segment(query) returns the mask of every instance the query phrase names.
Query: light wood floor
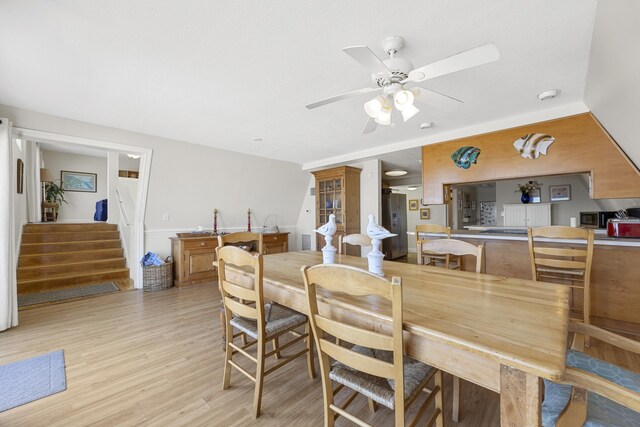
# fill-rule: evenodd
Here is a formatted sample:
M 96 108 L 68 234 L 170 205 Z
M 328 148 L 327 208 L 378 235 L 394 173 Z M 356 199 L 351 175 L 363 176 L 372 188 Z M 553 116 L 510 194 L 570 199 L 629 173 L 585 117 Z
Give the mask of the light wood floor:
M 299 359 L 266 378 L 261 417 L 255 421 L 251 415 L 253 383 L 237 372 L 232 373 L 232 387 L 224 392 L 221 388 L 223 354 L 220 349 L 219 295 L 214 282 L 151 293 L 131 291 L 20 311 L 20 326 L 0 333 L 0 365 L 59 349 L 65 350 L 67 391 L 0 413 L 0 425 L 16 426 L 137 425 L 241 426 L 248 425 L 271 426 L 321 426 L 323 422 L 320 379 L 308 380 L 304 358 Z M 499 426 L 499 395 L 463 381 L 461 426 Z M 594 342 L 592 351 L 617 363 L 640 371 L 640 359 Z M 375 425 L 393 425 L 392 413 L 384 408 L 369 414 L 365 398 L 359 397 L 351 406 Z M 338 426 L 350 425 L 343 419 L 339 419 Z M 445 385 L 449 387 L 451 379 L 446 375 Z

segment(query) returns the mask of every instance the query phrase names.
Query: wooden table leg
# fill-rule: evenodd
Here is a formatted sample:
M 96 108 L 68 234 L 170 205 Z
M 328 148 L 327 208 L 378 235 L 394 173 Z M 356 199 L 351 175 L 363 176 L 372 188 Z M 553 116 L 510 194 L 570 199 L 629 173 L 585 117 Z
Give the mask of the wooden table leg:
M 500 412 L 501 426 L 517 427 L 524 426 L 539 427 L 541 424 L 542 378 L 501 364 L 500 379 Z

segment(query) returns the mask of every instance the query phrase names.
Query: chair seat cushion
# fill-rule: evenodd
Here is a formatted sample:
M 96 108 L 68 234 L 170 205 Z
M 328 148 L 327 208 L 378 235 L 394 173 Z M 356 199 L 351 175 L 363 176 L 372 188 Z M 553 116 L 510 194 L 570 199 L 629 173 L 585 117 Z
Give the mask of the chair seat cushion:
M 634 411 L 595 393 L 588 391 L 587 404 L 587 418 L 584 426 L 640 426 L 640 413 Z M 590 372 L 624 387 L 632 391 L 640 393 L 640 375 L 617 366 L 574 350 L 569 350 L 567 354 L 566 365 Z M 545 379 L 545 396 L 542 408 L 542 426 L 555 426 L 558 417 L 570 399 L 571 389 L 570 385 L 557 384 Z
M 329 377 L 334 381 L 344 385 L 393 410 L 395 405 L 394 399 L 395 387 L 393 379 L 388 379 L 361 372 L 338 362 L 334 362 Z M 426 379 L 434 368 L 406 356 L 404 356 L 404 396 L 405 400 L 413 398 L 423 387 Z M 393 352 L 376 350 L 360 346 L 353 346 L 352 351 L 387 362 L 393 363 Z
M 267 303 L 264 308 L 265 312 L 265 319 L 266 323 L 265 328 L 266 335 L 265 340 L 291 328 L 303 325 L 308 321 L 306 316 L 296 311 L 275 303 Z M 232 326 L 245 333 L 253 339 L 258 339 L 257 320 L 236 316 L 231 319 L 230 323 Z

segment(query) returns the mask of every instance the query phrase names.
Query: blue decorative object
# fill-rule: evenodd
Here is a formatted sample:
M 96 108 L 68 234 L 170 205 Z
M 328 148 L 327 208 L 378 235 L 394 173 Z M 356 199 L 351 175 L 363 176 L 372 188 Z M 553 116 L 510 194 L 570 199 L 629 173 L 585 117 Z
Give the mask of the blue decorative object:
M 522 191 L 521 198 L 521 202 L 524 204 L 526 204 L 530 202 L 530 197 L 529 193 L 523 192 Z
M 476 163 L 477 158 L 481 151 L 479 148 L 470 146 L 463 146 L 458 149 L 453 153 L 451 154 L 451 158 L 456 166 L 460 168 L 468 169 L 472 163 Z

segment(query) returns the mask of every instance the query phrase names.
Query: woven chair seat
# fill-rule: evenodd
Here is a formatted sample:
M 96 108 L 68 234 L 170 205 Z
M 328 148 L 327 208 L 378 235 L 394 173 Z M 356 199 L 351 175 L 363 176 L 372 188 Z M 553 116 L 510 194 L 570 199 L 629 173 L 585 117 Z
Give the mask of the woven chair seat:
M 351 368 L 338 362 L 334 362 L 329 377 L 334 381 L 344 385 L 393 410 L 395 389 L 394 380 L 371 375 Z M 404 396 L 405 400 L 411 399 L 424 388 L 427 379 L 433 368 L 406 356 L 404 356 Z M 393 359 L 393 353 L 389 351 L 373 350 L 369 348 L 355 345 L 351 350 L 363 355 L 392 363 Z
M 604 397 L 589 391 L 587 399 L 587 416 L 584 426 L 592 427 L 597 426 L 640 426 L 640 413 L 634 411 Z M 574 367 L 597 375 L 635 392 L 640 392 L 640 375 L 604 361 L 574 350 L 568 350 L 566 360 L 567 366 Z M 542 407 L 542 426 L 556 426 L 557 419 L 569 400 L 571 393 L 571 385 L 557 384 L 545 379 L 545 395 Z
M 274 303 L 267 303 L 265 306 L 265 319 L 266 323 L 265 330 L 267 340 L 271 337 L 276 335 L 293 327 L 304 325 L 307 320 L 306 316 L 298 312 Z M 254 339 L 258 340 L 257 320 L 236 316 L 229 321 L 231 325 Z

